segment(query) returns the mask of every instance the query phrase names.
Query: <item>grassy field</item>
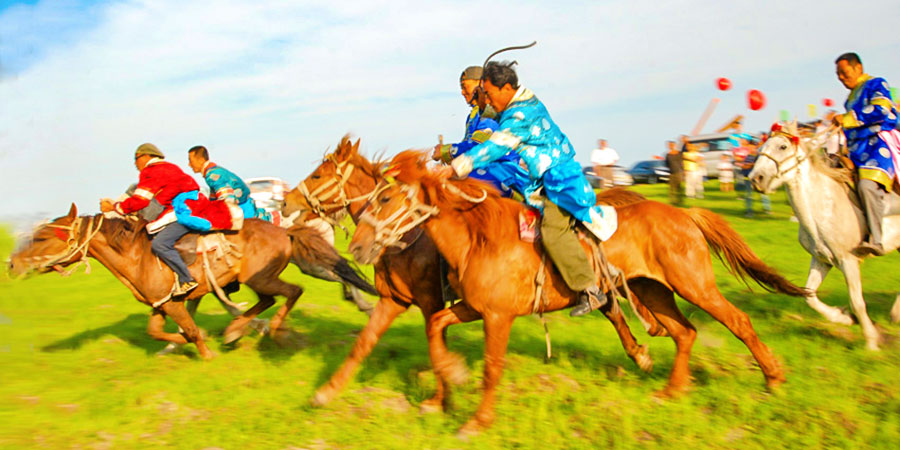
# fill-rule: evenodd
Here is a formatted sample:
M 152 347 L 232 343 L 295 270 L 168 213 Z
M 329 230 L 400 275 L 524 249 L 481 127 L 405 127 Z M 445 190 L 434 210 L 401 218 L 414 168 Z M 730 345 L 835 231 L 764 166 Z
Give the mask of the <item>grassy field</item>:
M 449 348 L 466 356 L 473 376 L 455 392 L 455 410 L 445 415 L 419 415 L 418 404 L 432 394 L 435 382 L 430 370 L 421 315 L 415 307 L 397 320 L 341 396 L 326 408 L 311 408 L 307 401 L 343 360 L 367 317 L 339 298 L 339 286 L 306 278 L 292 265 L 282 277 L 301 283 L 307 290 L 287 322 L 297 334 L 285 348 L 257 335 L 247 336 L 234 347 L 221 346 L 220 334 L 230 319 L 216 302 L 207 297 L 195 320 L 212 335 L 211 347 L 219 356 L 208 363 L 199 360 L 193 347 L 180 354 L 156 356 L 164 346 L 144 333 L 149 311 L 97 263 L 91 276 L 81 273 L 65 279 L 53 274 L 15 282 L 0 274 L 0 448 L 119 448 L 171 446 L 181 448 L 591 448 L 595 447 L 688 448 L 896 448 L 900 439 L 900 326 L 888 323 L 888 311 L 900 287 L 900 256 L 895 254 L 863 264 L 864 286 L 871 317 L 881 326 L 887 341 L 880 353 L 867 351 L 858 328 L 827 323 L 801 300 L 746 289 L 716 261 L 719 286 L 725 296 L 751 316 L 756 330 L 786 367 L 788 382 L 776 396 L 766 392 L 763 377 L 745 347 L 721 325 L 689 304 L 678 302 L 700 333 L 692 358 L 694 386 L 689 396 L 662 402 L 651 395 L 663 387 L 672 364 L 674 345 L 669 338 L 649 338 L 629 312 L 629 322 L 640 342 L 649 344 L 656 368 L 646 375 L 626 358 L 611 326 L 598 314 L 573 320 L 561 312 L 548 316 L 555 357 L 545 364 L 542 327 L 536 317 L 521 317 L 514 326 L 493 429 L 465 442 L 454 434 L 478 406 L 483 336 L 480 322 L 450 327 Z M 790 211 L 782 194 L 774 196 L 774 215 L 744 218 L 742 201 L 710 189 L 706 199 L 689 202 L 722 213 L 763 259 L 802 285 L 810 259 L 797 242 L 797 224 L 789 221 Z M 847 296 L 843 279 L 835 270 L 819 290 L 824 303 L 846 306 Z M 0 257 L 7 258 L 13 244 L 9 232 L 0 232 Z M 637 188 L 653 198 L 664 200 L 664 185 Z M 234 297 L 240 301 L 255 301 L 246 288 Z

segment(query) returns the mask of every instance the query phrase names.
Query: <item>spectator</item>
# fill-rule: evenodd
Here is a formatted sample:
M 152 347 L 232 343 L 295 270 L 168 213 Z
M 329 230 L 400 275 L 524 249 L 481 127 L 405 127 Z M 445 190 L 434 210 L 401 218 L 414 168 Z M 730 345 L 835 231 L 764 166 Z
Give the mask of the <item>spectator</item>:
M 685 193 L 688 198 L 703 198 L 704 189 L 703 184 L 703 169 L 701 166 L 702 155 L 694 144 L 685 141 L 684 148 L 682 156 L 685 176 Z
M 752 202 L 752 196 L 753 190 L 748 175 L 752 170 L 758 155 L 758 146 L 754 144 L 750 144 L 750 152 L 740 165 L 744 184 L 744 189 L 746 190 L 745 201 L 745 217 L 754 217 Z M 763 207 L 764 213 L 768 215 L 771 214 L 771 203 L 769 197 L 765 194 L 760 193 L 761 202 Z
M 684 176 L 682 154 L 678 150 L 675 141 L 667 141 L 668 150 L 665 159 L 670 172 L 669 181 L 669 200 L 672 205 L 681 205 L 683 202 L 682 184 Z
M 607 141 L 601 138 L 598 142 L 598 148 L 593 150 L 591 157 L 591 161 L 594 166 L 595 174 L 602 179 L 602 188 L 613 188 L 614 166 L 619 160 L 619 156 L 615 150 L 607 146 Z
M 731 161 L 731 157 L 725 153 L 720 156 L 720 161 L 717 166 L 718 172 L 719 187 L 721 192 L 730 192 L 734 191 L 734 167 Z

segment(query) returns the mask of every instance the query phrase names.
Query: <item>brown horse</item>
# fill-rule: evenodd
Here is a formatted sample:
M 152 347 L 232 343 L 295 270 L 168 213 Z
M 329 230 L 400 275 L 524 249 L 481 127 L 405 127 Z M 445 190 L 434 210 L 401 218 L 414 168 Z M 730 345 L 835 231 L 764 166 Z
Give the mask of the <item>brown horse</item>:
M 10 257 L 10 274 L 20 276 L 32 272 L 44 273 L 64 268 L 92 257 L 108 268 L 118 280 L 128 287 L 137 300 L 154 308 L 148 326 L 148 334 L 155 339 L 180 344 L 195 343 L 201 357 L 209 359 L 213 356 L 185 306 L 184 300 L 197 300 L 210 291 L 207 275 L 200 259 L 189 266 L 192 275 L 201 285 L 186 296 L 166 301 L 174 281 L 174 273 L 160 263 L 150 248 L 151 241 L 144 229 L 145 222 L 114 218 L 109 220 L 101 215 L 79 217 L 73 203 L 68 214 L 36 229 L 30 242 Z M 301 260 L 302 265 L 323 265 L 347 282 L 367 291 L 374 291 L 329 244 L 314 230 L 298 227 L 288 231 L 261 220 L 245 220 L 241 231 L 223 234 L 234 248 L 237 261 L 228 264 L 218 258 L 210 263 L 210 271 L 220 287 L 236 281 L 245 284 L 257 294 L 259 300 L 254 306 L 234 319 L 225 331 L 225 342 L 231 342 L 243 336 L 246 327 L 256 316 L 274 304 L 276 295 L 286 296 L 286 302 L 270 321 L 270 335 L 276 338 L 284 320 L 303 291 L 300 286 L 282 281 L 278 277 L 292 259 Z M 163 332 L 166 316 L 171 317 L 182 330 L 181 334 Z
M 419 306 L 427 325 L 433 315 L 444 308 L 440 276 L 439 256 L 433 241 L 419 227 L 404 234 L 405 248 L 401 250 L 393 249 L 384 253 L 375 266 L 375 286 L 379 293 L 380 298 L 370 319 L 358 337 L 347 359 L 329 381 L 317 391 L 312 404 L 322 405 L 332 400 L 347 383 L 362 360 L 371 352 L 375 345 L 397 316 L 413 305 Z M 321 165 L 285 197 L 285 216 L 299 213 L 305 218 L 316 214 L 334 223 L 347 211 L 355 223 L 367 206 L 377 184 L 383 179 L 381 163 L 373 163 L 358 153 L 359 141 L 352 143 L 346 135 L 333 153 L 326 155 Z M 603 312 L 614 325 L 628 355 L 645 371 L 653 366 L 645 346 L 639 346 L 618 309 L 606 308 Z M 421 404 L 422 411 L 440 410 L 450 405 L 445 377 L 436 374 L 438 381 L 435 395 Z M 429 347 L 435 349 L 444 348 L 443 333 L 434 334 L 428 333 Z M 645 310 L 640 312 L 653 319 Z
M 496 386 L 501 376 L 511 325 L 516 317 L 531 314 L 536 295 L 535 279 L 543 260 L 541 245 L 522 241 L 519 236 L 517 218 L 527 206 L 501 197 L 480 183 L 469 180 L 450 180 L 425 168 L 423 153 L 408 151 L 394 157 L 389 172 L 397 181 L 383 185 L 353 236 L 349 249 L 360 263 L 376 261 L 385 247 L 391 245 L 392 236 L 384 231 L 410 221 L 420 222 L 452 269 L 450 279 L 464 300 L 428 318 L 427 336 L 441 336 L 449 325 L 484 319 L 485 341 L 484 396 L 476 414 L 461 430 L 469 433 L 490 425 L 494 417 L 493 406 Z M 680 394 L 689 384 L 689 354 L 697 332 L 677 308 L 672 291 L 711 314 L 745 344 L 757 361 L 770 387 L 784 382 L 784 375 L 769 349 L 758 338 L 747 315 L 726 300 L 716 287 L 708 245 L 722 255 L 734 273 L 748 276 L 764 286 L 789 295 L 802 296 L 806 293 L 764 264 L 721 217 L 701 209 L 683 210 L 653 201 L 642 201 L 617 208 L 619 230 L 603 245 L 610 262 L 625 273 L 636 301 L 643 304 L 674 340 L 678 351 L 664 395 Z M 543 288 L 548 312 L 574 306 L 576 296 L 549 263 L 543 267 L 547 278 Z M 439 377 L 456 381 L 465 371 L 460 357 L 449 352 L 441 338 L 430 347 L 434 368 Z

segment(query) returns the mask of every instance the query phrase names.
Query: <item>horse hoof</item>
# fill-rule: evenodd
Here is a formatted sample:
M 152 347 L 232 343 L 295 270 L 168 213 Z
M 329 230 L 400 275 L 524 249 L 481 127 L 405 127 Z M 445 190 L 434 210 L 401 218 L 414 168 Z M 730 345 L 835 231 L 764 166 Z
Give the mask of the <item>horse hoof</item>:
M 637 353 L 634 357 L 634 360 L 641 370 L 648 373 L 652 371 L 653 366 L 653 362 L 646 345 L 642 345 Z
M 468 441 L 472 437 L 479 435 L 484 428 L 485 427 L 475 419 L 470 419 L 457 433 L 457 438 L 464 441 Z
M 315 393 L 313 397 L 310 401 L 310 404 L 315 407 L 321 407 L 325 405 L 331 401 L 333 394 L 327 394 L 324 390 L 320 390 Z
M 182 344 L 169 343 L 165 348 L 161 350 L 156 353 L 157 356 L 163 356 L 175 353 L 180 352 L 182 348 Z
M 242 330 L 226 330 L 224 337 L 224 344 L 230 344 L 234 343 L 244 336 Z
M 682 396 L 686 393 L 687 389 L 686 387 L 676 387 L 668 386 L 660 391 L 656 391 L 653 395 L 654 398 L 662 400 L 668 400 L 675 399 Z
M 447 361 L 443 365 L 443 369 L 438 371 L 450 382 L 455 385 L 463 385 L 468 379 L 468 371 L 466 367 L 464 358 L 457 354 L 451 354 L 447 357 Z
M 269 319 L 257 319 L 250 320 L 248 327 L 256 331 L 261 335 L 265 335 L 265 334 L 269 333 Z
M 419 410 L 420 414 L 430 414 L 441 413 L 443 412 L 443 408 L 440 401 L 437 401 L 433 399 L 430 399 L 425 401 L 420 405 Z

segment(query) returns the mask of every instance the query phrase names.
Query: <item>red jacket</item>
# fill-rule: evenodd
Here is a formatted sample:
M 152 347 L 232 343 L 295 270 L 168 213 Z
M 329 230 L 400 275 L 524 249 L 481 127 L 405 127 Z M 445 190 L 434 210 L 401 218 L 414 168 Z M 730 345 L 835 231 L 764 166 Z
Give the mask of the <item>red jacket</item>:
M 163 214 L 172 210 L 172 201 L 178 194 L 200 189 L 194 178 L 184 172 L 176 165 L 160 159 L 151 159 L 140 173 L 139 182 L 133 195 L 122 202 L 116 203 L 115 210 L 121 214 L 128 214 L 139 210 L 147 206 L 153 197 L 165 208 Z

